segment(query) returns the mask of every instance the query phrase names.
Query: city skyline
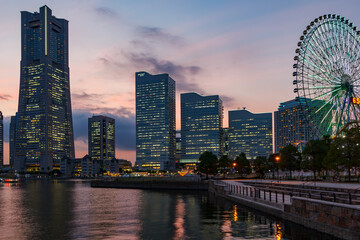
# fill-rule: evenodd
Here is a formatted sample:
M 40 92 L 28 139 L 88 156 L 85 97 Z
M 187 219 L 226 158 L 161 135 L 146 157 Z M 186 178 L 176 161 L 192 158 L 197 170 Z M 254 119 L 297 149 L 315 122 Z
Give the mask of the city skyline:
M 135 82 L 132 74 L 137 71 L 147 71 L 152 74 L 169 73 L 177 83 L 177 129 L 180 128 L 179 93 L 193 91 L 208 95 L 217 93 L 224 100 L 225 112 L 245 106 L 255 112 L 274 112 L 279 103 L 296 97 L 292 92 L 292 59 L 295 55 L 296 44 L 303 30 L 312 19 L 326 13 L 336 13 L 348 18 L 356 25 L 360 22 L 356 10 L 359 3 L 349 1 L 340 3 L 325 1 L 298 3 L 288 3 L 284 1 L 275 1 L 272 7 L 258 4 L 242 4 L 230 1 L 224 4 L 211 1 L 188 4 L 178 2 L 179 12 L 175 14 L 165 2 L 156 2 L 151 8 L 159 7 L 170 16 L 168 21 L 163 21 L 154 14 L 148 14 L 146 6 L 126 2 L 121 4 L 114 1 L 103 2 L 97 1 L 72 3 L 66 0 L 59 3 L 52 1 L 39 1 L 10 3 L 2 1 L 4 8 L 3 18 L 7 21 L 1 21 L 2 28 L 0 48 L 4 56 L 0 63 L 1 109 L 4 115 L 5 150 L 4 159 L 8 163 L 8 132 L 10 117 L 16 113 L 19 85 L 20 37 L 20 11 L 37 11 L 40 6 L 48 4 L 56 16 L 64 17 L 70 21 L 70 54 L 71 84 L 74 112 L 75 143 L 77 157 L 82 157 L 87 151 L 87 128 L 82 126 L 93 114 L 105 114 L 116 118 L 118 125 L 117 156 L 135 161 L 135 121 L 134 100 Z M 94 29 L 84 29 L 79 27 L 87 21 L 94 21 Z M 194 12 L 198 12 L 200 16 L 190 17 Z M 276 88 L 277 92 L 269 91 L 270 87 Z M 256 71 L 259 66 L 263 71 Z M 208 83 L 201 88 L 203 82 Z M 78 15 L 79 10 L 84 10 Z

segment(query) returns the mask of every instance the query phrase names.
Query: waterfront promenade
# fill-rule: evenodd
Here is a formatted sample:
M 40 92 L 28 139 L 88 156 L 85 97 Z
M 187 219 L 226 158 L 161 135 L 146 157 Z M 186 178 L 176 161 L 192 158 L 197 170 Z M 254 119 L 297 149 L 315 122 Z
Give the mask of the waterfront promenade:
M 218 196 L 224 197 L 245 206 L 262 211 L 325 233 L 344 239 L 360 239 L 360 184 L 317 182 L 285 181 L 280 182 L 268 180 L 221 180 L 217 181 L 211 181 L 209 185 L 209 191 Z

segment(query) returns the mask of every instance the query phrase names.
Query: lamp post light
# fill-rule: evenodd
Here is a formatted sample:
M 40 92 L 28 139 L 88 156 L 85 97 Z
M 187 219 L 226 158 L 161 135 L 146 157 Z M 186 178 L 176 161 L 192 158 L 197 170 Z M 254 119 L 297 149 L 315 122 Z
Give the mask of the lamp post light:
M 280 180 L 279 175 L 279 166 L 280 156 L 276 156 L 275 158 L 277 166 L 277 179 L 279 183 L 279 178 Z

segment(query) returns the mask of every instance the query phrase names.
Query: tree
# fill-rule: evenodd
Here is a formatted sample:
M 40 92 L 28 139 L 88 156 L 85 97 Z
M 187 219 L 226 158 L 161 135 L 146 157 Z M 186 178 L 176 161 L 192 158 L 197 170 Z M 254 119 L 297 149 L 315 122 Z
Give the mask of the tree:
M 314 180 L 316 180 L 316 172 L 320 172 L 323 168 L 323 164 L 324 160 L 326 157 L 329 150 L 329 145 L 327 139 L 319 139 L 315 140 L 310 140 L 310 141 L 306 143 L 305 147 L 302 153 L 303 159 L 301 163 L 301 168 L 305 170 L 309 170 L 313 171 L 314 176 Z
M 236 157 L 234 162 L 236 163 L 235 169 L 241 174 L 249 174 L 251 171 L 250 162 L 247 160 L 246 155 L 246 154 L 242 152 L 239 156 Z
M 228 170 L 231 166 L 231 162 L 232 162 L 228 157 L 227 155 L 222 155 L 219 160 L 218 163 L 218 167 L 219 165 L 220 172 L 224 174 L 224 178 L 225 176 L 225 175 Z
M 198 167 L 200 172 L 206 174 L 206 179 L 208 178 L 208 174 L 215 174 L 217 173 L 218 161 L 217 156 L 212 153 L 213 152 L 206 151 L 200 155 L 199 160 L 199 165 Z
M 280 159 L 279 166 L 282 170 L 286 169 L 290 171 L 290 180 L 292 177 L 292 171 L 300 169 L 300 163 L 301 161 L 300 154 L 298 151 L 297 147 L 291 144 L 290 144 L 286 146 L 280 151 Z
M 269 165 L 266 158 L 267 157 L 259 156 L 254 160 L 254 167 L 255 171 L 259 177 L 263 178 L 265 174 L 269 169 Z
M 331 143 L 329 152 L 326 158 L 326 162 L 327 166 L 332 168 L 337 171 L 340 166 L 344 166 L 348 170 L 348 174 L 349 182 L 351 179 L 351 168 L 360 166 L 360 130 L 359 126 L 354 128 L 343 130 L 343 137 L 336 137 Z

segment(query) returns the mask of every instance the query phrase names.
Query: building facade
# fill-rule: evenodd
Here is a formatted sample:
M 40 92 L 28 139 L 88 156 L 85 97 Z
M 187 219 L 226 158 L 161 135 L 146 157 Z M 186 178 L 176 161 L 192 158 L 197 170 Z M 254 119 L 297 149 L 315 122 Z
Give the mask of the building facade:
M 88 152 L 90 157 L 94 160 L 110 160 L 115 158 L 115 119 L 108 117 L 99 115 L 101 116 L 94 116 L 88 119 Z
M 248 159 L 254 159 L 258 156 L 267 156 L 272 153 L 272 113 L 252 113 L 245 109 L 241 110 L 237 110 L 229 111 L 229 157 L 234 159 L 243 152 L 245 153 Z
M 3 116 L 1 110 L 0 112 L 0 167 L 3 166 L 4 162 L 4 145 L 3 143 L 4 139 L 3 122 Z
M 303 112 L 302 105 L 306 99 L 299 98 L 296 99 L 280 103 L 278 110 L 274 112 L 275 144 L 275 152 L 279 153 L 281 149 L 290 144 L 292 144 L 301 148 L 308 141 L 312 138 L 311 130 L 308 125 L 305 116 Z
M 218 95 L 206 96 L 201 96 L 196 93 L 185 93 L 181 95 L 181 127 L 182 147 L 181 164 L 192 164 L 197 163 L 201 154 L 206 151 L 210 151 L 217 156 L 220 157 L 223 151 L 222 136 L 223 114 L 223 106 L 222 101 Z
M 152 75 L 146 72 L 138 72 L 135 74 L 136 78 L 136 167 L 140 170 L 170 170 L 174 169 L 175 161 L 176 141 L 175 118 L 175 81 L 167 74 Z
M 16 138 L 17 124 L 17 112 L 15 116 L 11 116 L 11 119 L 9 131 L 9 163 L 12 168 L 14 166 L 15 152 L 16 143 L 15 142 Z
M 20 84 L 16 139 L 16 145 L 15 170 L 22 171 L 49 172 L 60 167 L 60 161 L 64 156 L 74 158 L 74 146 L 69 74 L 68 39 L 68 21 L 64 19 L 59 19 L 52 15 L 52 11 L 46 6 L 42 6 L 39 13 L 21 12 L 21 61 Z

